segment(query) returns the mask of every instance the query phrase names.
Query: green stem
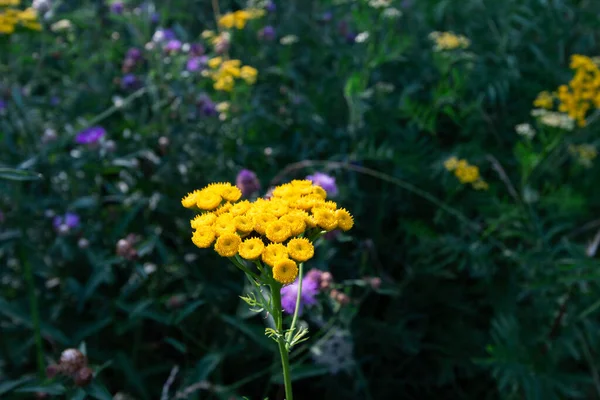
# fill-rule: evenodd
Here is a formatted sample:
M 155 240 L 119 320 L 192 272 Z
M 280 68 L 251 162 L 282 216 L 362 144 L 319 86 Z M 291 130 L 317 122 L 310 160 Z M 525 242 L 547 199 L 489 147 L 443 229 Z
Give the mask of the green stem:
M 36 348 L 36 357 L 38 373 L 40 379 L 43 379 L 45 375 L 45 371 L 43 349 L 39 313 L 38 305 L 35 290 L 35 285 L 31 265 L 23 250 L 20 258 L 23 260 L 23 269 L 24 277 L 27 283 L 28 294 L 30 306 L 30 310 L 34 335 L 34 340 Z
M 237 259 L 237 254 L 236 257 L 231 257 L 229 258 L 235 266 L 236 266 L 248 275 L 253 277 L 257 282 L 260 278 L 255 274 L 243 265 L 243 262 Z
M 282 365 L 286 396 L 285 400 L 293 400 L 291 378 L 288 353 L 283 333 L 283 321 L 281 301 L 281 295 L 280 290 L 282 286 L 278 283 L 274 282 L 270 284 L 273 306 L 273 316 L 275 321 L 277 333 L 278 333 L 277 340 L 279 350 L 281 358 Z
M 296 299 L 296 303 L 292 321 L 291 326 L 286 336 L 286 349 L 289 351 L 291 348 L 291 341 L 295 328 L 299 311 L 300 306 L 302 285 L 303 273 L 303 263 L 300 263 L 299 267 L 298 284 L 297 294 Z

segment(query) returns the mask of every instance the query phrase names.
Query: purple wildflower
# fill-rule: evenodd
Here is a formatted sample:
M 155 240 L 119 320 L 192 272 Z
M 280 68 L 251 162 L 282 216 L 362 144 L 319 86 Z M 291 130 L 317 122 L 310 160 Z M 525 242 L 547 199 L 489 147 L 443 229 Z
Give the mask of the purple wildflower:
M 277 8 L 274 2 L 272 1 L 268 1 L 268 2 L 265 7 L 265 8 L 267 11 L 272 13 L 276 11 Z
M 259 32 L 258 37 L 263 40 L 270 41 L 274 40 L 276 35 L 276 33 L 274 27 L 269 25 L 270 26 L 266 26 L 260 31 Z
M 160 17 L 159 13 L 155 12 L 151 14 L 151 19 L 150 19 L 152 23 L 158 23 L 160 21 Z
M 190 49 L 189 51 L 190 55 L 195 56 L 201 56 L 205 53 L 205 49 L 203 45 L 199 43 L 193 43 L 190 45 Z
M 338 26 L 338 30 L 340 35 L 345 38 L 348 43 L 354 43 L 357 35 L 354 31 L 351 30 L 347 21 L 341 21 Z
M 64 216 L 55 216 L 53 220 L 53 225 L 55 229 L 63 233 L 67 233 L 69 230 L 74 229 L 78 227 L 80 223 L 80 217 L 76 214 L 71 212 L 67 212 Z
M 94 144 L 98 142 L 102 138 L 106 135 L 105 129 L 99 126 L 95 126 L 86 129 L 78 133 L 75 140 L 79 144 Z
M 195 72 L 199 70 L 204 68 L 207 64 L 208 58 L 207 56 L 192 56 L 194 57 L 190 57 L 186 63 L 186 70 L 190 72 Z
M 57 96 L 52 96 L 50 100 L 50 104 L 53 106 L 55 106 L 59 105 L 60 101 L 59 97 Z
M 326 12 L 324 12 L 321 16 L 321 21 L 326 23 L 331 21 L 333 19 L 333 15 L 332 12 L 328 11 Z
M 136 89 L 140 86 L 140 82 L 136 76 L 132 74 L 126 74 L 122 77 L 121 82 L 121 87 L 126 90 Z
M 0 99 L 0 112 L 4 111 L 7 107 L 6 108 L 6 103 L 5 101 Z
M 337 184 L 336 186 L 335 178 L 326 174 L 319 172 L 317 172 L 312 175 L 307 176 L 306 179 L 312 181 L 316 185 L 322 187 L 326 191 L 328 195 L 333 197 L 337 195 L 338 191 Z
M 207 116 L 213 116 L 217 115 L 216 105 L 215 104 L 210 98 L 210 97 L 205 94 L 201 95 L 200 95 L 197 101 L 197 105 L 199 110 L 202 115 Z
M 142 52 L 140 49 L 136 48 L 131 48 L 127 51 L 126 56 L 126 58 L 129 59 L 133 60 L 135 62 L 141 60 L 142 56 Z
M 119 15 L 123 13 L 124 9 L 124 5 L 123 2 L 119 1 L 114 1 L 110 6 L 110 11 L 115 14 Z
M 244 197 L 248 197 L 259 190 L 260 190 L 260 182 L 257 177 L 257 176 L 253 171 L 246 169 L 242 169 L 238 174 L 236 178 L 236 186 L 241 190 Z
M 176 37 L 174 33 L 171 29 L 168 29 L 158 28 L 155 32 L 152 38 L 152 41 L 156 43 L 161 43 L 176 39 Z
M 177 52 L 181 50 L 182 46 L 182 42 L 176 39 L 169 39 L 164 48 L 166 52 Z
M 321 271 L 312 268 L 302 280 L 302 285 L 299 309 L 298 310 L 299 315 L 302 314 L 304 306 L 310 306 L 316 304 L 316 296 L 319 292 L 319 284 L 321 273 Z M 298 291 L 298 279 L 293 284 L 286 286 L 281 289 L 281 293 L 282 307 L 285 312 L 289 314 L 293 314 L 296 306 L 296 302 Z

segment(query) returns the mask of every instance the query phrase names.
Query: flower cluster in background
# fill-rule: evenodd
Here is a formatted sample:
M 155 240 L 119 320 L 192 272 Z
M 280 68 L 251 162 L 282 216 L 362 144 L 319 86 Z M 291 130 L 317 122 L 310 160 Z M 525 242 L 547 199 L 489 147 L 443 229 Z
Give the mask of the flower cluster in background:
M 526 138 L 529 140 L 532 140 L 536 133 L 535 129 L 528 123 L 523 123 L 515 126 L 515 130 L 517 134 Z
M 230 59 L 232 60 L 223 60 L 222 57 L 216 57 L 208 60 L 208 65 L 211 70 L 206 72 L 206 75 L 210 77 L 214 82 L 213 89 L 220 91 L 232 91 L 235 85 L 235 79 L 239 78 L 251 85 L 255 83 L 257 78 L 258 72 L 255 68 L 246 65 L 242 66 L 240 60 Z
M 480 175 L 479 169 L 477 166 L 469 164 L 467 160 L 454 157 L 451 157 L 444 162 L 444 166 L 448 171 L 453 172 L 457 179 L 463 184 L 471 184 L 474 189 L 479 190 L 487 190 L 489 186 L 482 178 Z
M 598 152 L 595 146 L 590 144 L 582 144 L 578 145 L 570 145 L 568 148 L 569 153 L 576 158 L 577 161 L 583 166 L 587 168 L 592 167 L 594 159 L 597 157 Z
M 219 26 L 226 29 L 231 29 L 235 27 L 237 29 L 243 29 L 246 25 L 249 20 L 256 19 L 262 17 L 265 13 L 265 11 L 260 9 L 245 9 L 233 12 L 229 12 L 221 16 L 218 21 Z
M 42 27 L 38 20 L 37 11 L 33 8 L 28 8 L 24 10 L 16 9 L 8 6 L 16 6 L 20 5 L 20 0 L 0 0 L 0 7 L 8 7 L 6 8 L 0 8 L 0 34 L 11 34 L 15 31 L 15 27 L 19 25 L 32 30 L 40 31 Z
M 471 42 L 468 38 L 462 35 L 456 34 L 452 32 L 440 32 L 436 31 L 429 34 L 429 39 L 434 42 L 434 51 L 438 52 L 445 51 L 449 51 L 459 49 L 465 49 L 470 46 Z
M 586 116 L 589 110 L 600 108 L 600 70 L 597 63 L 589 57 L 581 55 L 572 55 L 571 60 L 570 67 L 575 73 L 570 82 L 566 85 L 561 85 L 558 89 L 557 95 L 559 102 L 559 111 L 567 113 L 571 118 L 577 121 L 578 126 L 586 126 Z

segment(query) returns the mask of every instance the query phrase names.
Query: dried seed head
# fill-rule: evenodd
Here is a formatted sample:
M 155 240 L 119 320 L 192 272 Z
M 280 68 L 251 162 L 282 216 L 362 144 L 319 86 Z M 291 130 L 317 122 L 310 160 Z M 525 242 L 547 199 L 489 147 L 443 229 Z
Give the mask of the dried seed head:
M 74 377 L 74 381 L 75 385 L 81 387 L 86 386 L 90 384 L 93 378 L 93 372 L 91 368 L 87 367 L 84 367 L 77 371 Z
M 83 367 L 87 366 L 87 357 L 77 349 L 70 348 L 63 351 L 60 358 L 60 364 L 61 368 L 66 374 L 73 375 Z

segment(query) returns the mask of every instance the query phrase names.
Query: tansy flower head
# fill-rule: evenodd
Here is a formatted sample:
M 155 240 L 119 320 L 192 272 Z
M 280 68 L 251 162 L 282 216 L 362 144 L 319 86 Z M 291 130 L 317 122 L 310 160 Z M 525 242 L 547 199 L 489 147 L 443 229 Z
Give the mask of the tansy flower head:
M 265 233 L 268 239 L 273 242 L 278 243 L 284 242 L 286 240 L 292 235 L 291 230 L 289 225 L 283 221 L 277 220 L 268 223 L 266 227 Z
M 308 260 L 313 257 L 314 253 L 314 247 L 308 239 L 304 238 L 294 238 L 289 241 L 287 245 L 288 255 L 293 259 L 299 262 L 304 262 Z
M 217 217 L 215 214 L 211 213 L 203 213 L 205 214 L 200 214 L 190 221 L 192 229 L 196 229 L 201 226 L 210 226 L 216 221 Z
M 289 213 L 283 216 L 279 219 L 290 227 L 291 233 L 292 236 L 296 236 L 304 232 L 306 228 L 305 217 L 301 214 L 297 214 Z
M 220 204 L 223 198 L 218 194 L 212 191 L 207 191 L 203 190 L 196 195 L 196 206 L 201 209 L 210 211 L 216 209 Z
M 199 191 L 197 191 L 197 190 L 187 194 L 186 196 L 182 198 L 181 202 L 184 208 L 192 208 L 196 206 L 196 201 Z
M 225 188 L 221 191 L 221 195 L 225 200 L 233 202 L 237 201 L 241 198 L 242 194 L 240 189 L 235 186 L 230 186 Z
M 262 255 L 264 250 L 265 250 L 265 246 L 263 242 L 260 238 L 250 238 L 243 241 L 239 247 L 239 255 L 243 258 L 249 260 L 253 260 L 258 259 Z
M 255 83 L 257 79 L 258 71 L 254 68 L 250 66 L 243 66 L 240 71 L 240 77 L 244 80 L 249 84 L 251 85 Z
M 336 228 L 338 223 L 337 219 L 333 211 L 329 209 L 325 208 L 317 208 L 312 211 L 315 220 L 317 225 L 327 231 L 330 231 Z
M 234 215 L 240 215 L 244 214 L 251 208 L 251 204 L 249 201 L 245 200 L 244 201 L 238 202 L 233 205 L 230 210 L 230 212 Z
M 219 236 L 215 244 L 215 250 L 220 256 L 225 257 L 232 257 L 236 255 L 239 247 L 241 243 L 241 239 L 238 235 L 234 233 L 227 232 Z
M 284 285 L 293 283 L 298 275 L 298 268 L 296 264 L 293 260 L 287 259 L 282 259 L 277 261 L 273 267 L 273 278 L 278 282 Z
M 232 214 L 226 213 L 219 216 L 216 220 L 213 226 L 215 231 L 217 235 L 222 235 L 226 233 L 231 233 L 235 232 L 236 228 Z
M 238 232 L 247 233 L 251 232 L 254 228 L 254 224 L 252 219 L 249 217 L 242 215 L 238 215 L 240 216 L 236 216 L 233 220 L 233 225 L 234 223 L 235 227 Z
M 444 162 L 444 166 L 446 170 L 450 171 L 454 171 L 457 168 L 459 160 L 454 156 L 449 158 Z
M 192 237 L 192 241 L 197 247 L 202 248 L 209 248 L 215 239 L 216 235 L 212 227 L 208 226 L 199 226 L 194 232 Z
M 276 216 L 270 213 L 266 212 L 260 212 L 253 217 L 254 225 L 254 229 L 259 233 L 263 235 L 266 233 L 266 228 L 269 223 L 277 220 Z
M 268 266 L 274 267 L 277 261 L 288 258 L 288 253 L 287 248 L 283 244 L 277 243 L 272 243 L 267 245 L 264 250 L 262 254 L 262 259 Z
M 341 230 L 346 231 L 350 230 L 353 226 L 354 222 L 352 215 L 346 210 L 342 208 L 335 211 L 335 216 L 337 220 L 337 225 Z

